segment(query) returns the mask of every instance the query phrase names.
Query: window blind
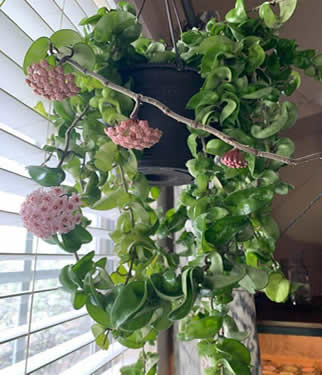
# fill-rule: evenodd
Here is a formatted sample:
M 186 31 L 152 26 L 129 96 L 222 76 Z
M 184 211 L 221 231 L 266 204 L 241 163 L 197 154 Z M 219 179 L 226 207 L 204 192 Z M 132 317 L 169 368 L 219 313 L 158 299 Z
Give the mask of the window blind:
M 52 125 L 33 108 L 41 98 L 34 95 L 31 90 L 24 82 L 22 67 L 25 52 L 34 40 L 43 35 L 48 36 L 60 28 L 68 28 L 83 32 L 78 23 L 81 19 L 96 13 L 99 6 L 115 7 L 114 1 L 98 0 L 6 0 L 0 9 L 0 101 L 0 236 L 1 240 L 0 257 L 0 375 L 55 374 L 69 375 L 76 374 L 80 375 L 99 374 L 118 375 L 121 364 L 130 361 L 135 354 L 117 343 L 113 343 L 107 352 L 99 350 L 95 344 L 89 327 L 92 323 L 85 310 L 73 310 L 69 299 L 69 295 L 62 291 L 58 279 L 59 270 L 66 264 L 73 262 L 72 254 L 67 253 L 36 238 L 24 228 L 18 213 L 25 196 L 40 186 L 31 180 L 25 170 L 25 166 L 34 164 L 39 166 L 46 156 L 42 148 L 52 129 Z M 107 214 L 86 209 L 84 213 L 93 221 L 89 229 L 95 241 L 81 249 L 80 254 L 85 253 L 94 248 L 98 254 L 108 257 L 108 272 L 116 267 L 118 260 L 112 253 L 113 246 L 107 231 L 112 229 L 118 214 L 115 210 Z M 50 103 L 43 101 L 46 109 L 50 109 Z

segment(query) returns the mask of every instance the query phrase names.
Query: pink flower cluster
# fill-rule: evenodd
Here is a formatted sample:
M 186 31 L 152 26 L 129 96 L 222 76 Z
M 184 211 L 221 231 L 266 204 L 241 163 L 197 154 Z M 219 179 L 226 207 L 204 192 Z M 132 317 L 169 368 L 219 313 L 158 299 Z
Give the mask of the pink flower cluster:
M 75 85 L 75 78 L 73 74 L 65 74 L 62 66 L 58 66 L 54 67 L 50 66 L 46 60 L 43 60 L 38 64 L 35 63 L 30 65 L 27 70 L 29 72 L 25 81 L 33 90 L 37 95 L 40 95 L 50 100 L 63 100 L 69 97 L 77 95 L 81 90 Z
M 128 119 L 130 120 L 123 121 L 119 124 L 117 126 L 111 127 L 105 129 L 105 133 L 111 138 L 114 143 L 120 145 L 125 148 L 130 149 L 134 149 L 141 150 L 152 147 L 154 144 L 158 143 L 162 135 L 162 131 L 156 128 L 156 129 L 150 127 L 147 121 Z
M 40 189 L 37 190 L 28 195 L 21 208 L 20 213 L 25 227 L 31 232 L 37 236 L 44 239 L 48 238 L 57 233 L 65 233 L 69 232 L 75 228 L 75 226 L 81 222 L 82 215 L 79 209 L 81 202 L 79 195 L 74 193 L 70 196 L 67 196 L 65 190 L 59 187 L 55 187 L 47 191 Z
M 230 168 L 245 168 L 249 165 L 248 164 L 244 157 L 243 153 L 238 149 L 233 149 L 225 153 L 225 154 L 221 159 L 221 163 L 225 165 Z

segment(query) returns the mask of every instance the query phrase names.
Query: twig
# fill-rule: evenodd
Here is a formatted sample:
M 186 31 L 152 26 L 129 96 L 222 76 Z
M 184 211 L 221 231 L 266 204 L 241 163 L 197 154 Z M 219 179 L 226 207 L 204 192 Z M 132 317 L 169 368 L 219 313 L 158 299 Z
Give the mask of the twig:
M 106 79 L 102 76 L 94 72 L 89 71 L 73 60 L 68 60 L 69 64 L 82 73 L 96 79 L 101 82 L 105 86 L 130 97 L 135 101 L 141 100 L 140 101 L 154 106 L 168 116 L 176 120 L 180 123 L 186 124 L 192 128 L 202 130 L 212 134 L 226 143 L 242 151 L 256 156 L 278 161 L 291 166 L 294 166 L 302 164 L 318 159 L 322 159 L 322 152 L 317 153 L 298 158 L 289 158 L 276 154 L 255 149 L 247 145 L 238 142 L 233 138 L 218 130 L 208 125 L 204 125 L 176 113 L 161 102 L 156 99 L 136 93 L 128 89 L 118 85 Z
M 135 105 L 133 109 L 133 110 L 130 115 L 130 118 L 135 120 L 136 118 L 137 120 L 137 116 L 140 109 L 141 104 L 140 97 L 138 97 L 135 101 Z
M 74 255 L 77 262 L 80 260 L 79 256 L 77 252 L 75 252 Z
M 83 117 L 87 112 L 89 108 L 89 105 L 86 105 L 85 109 L 83 111 L 80 115 L 76 117 L 70 126 L 67 130 L 65 134 L 66 139 L 62 157 L 57 166 L 57 168 L 61 167 L 68 152 L 68 147 L 69 149 L 71 131 L 76 127 L 79 122 L 80 121 L 81 121 Z

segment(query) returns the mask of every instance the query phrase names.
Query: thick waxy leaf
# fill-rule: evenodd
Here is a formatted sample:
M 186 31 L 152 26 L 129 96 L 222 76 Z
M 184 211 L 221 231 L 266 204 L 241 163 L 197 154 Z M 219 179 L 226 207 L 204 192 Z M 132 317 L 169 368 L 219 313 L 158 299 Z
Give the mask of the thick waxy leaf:
M 267 27 L 272 28 L 276 27 L 278 25 L 277 18 L 273 11 L 272 10 L 269 2 L 265 2 L 260 6 L 259 15 L 264 21 Z
M 223 155 L 232 148 L 232 147 L 221 140 L 219 139 L 213 139 L 209 141 L 206 146 L 206 150 L 209 154 L 221 156 Z
M 95 251 L 91 251 L 91 252 L 83 256 L 82 257 L 77 263 L 72 266 L 72 271 L 76 274 L 79 279 L 79 280 L 83 280 L 83 279 L 87 273 L 93 270 L 94 264 L 93 259 L 95 255 Z
M 249 266 L 246 266 L 246 272 L 247 272 L 245 276 L 241 281 L 240 279 L 239 285 L 243 287 L 251 293 L 255 293 L 257 290 L 261 290 L 265 288 L 268 283 L 269 277 L 268 279 L 268 274 L 266 271 Z
M 32 43 L 27 52 L 24 59 L 23 66 L 24 73 L 27 74 L 27 68 L 33 63 L 38 63 L 42 60 L 47 57 L 47 55 L 49 48 L 50 43 L 50 39 L 46 37 L 40 37 Z
M 248 223 L 248 219 L 247 216 L 228 216 L 217 220 L 209 225 L 205 233 L 205 239 L 211 244 L 218 245 L 222 245 L 230 241 L 233 237 L 244 229 Z
M 226 206 L 230 209 L 233 215 L 247 215 L 260 209 L 270 202 L 273 198 L 274 194 L 274 189 L 272 185 L 260 188 L 252 188 L 238 191 L 231 194 L 226 198 L 225 202 Z
M 117 337 L 117 339 L 120 344 L 132 349 L 137 349 L 143 347 L 147 341 L 150 341 L 155 340 L 156 336 L 157 338 L 158 331 L 150 327 L 145 327 L 133 332 L 130 336 L 124 337 Z
M 64 171 L 60 168 L 55 168 L 36 166 L 27 166 L 26 169 L 27 169 L 29 174 L 32 179 L 42 186 L 49 187 L 54 186 L 58 186 L 64 181 L 66 176 Z
M 226 315 L 223 320 L 223 328 L 225 336 L 226 337 L 230 339 L 234 339 L 239 341 L 243 341 L 244 340 L 248 337 L 249 333 L 247 332 L 240 332 L 233 318 L 228 315 Z
M 276 302 L 280 303 L 285 301 L 288 297 L 290 292 L 290 282 L 286 279 L 282 273 L 278 272 L 274 272 L 270 274 L 268 284 L 265 289 L 265 292 L 268 298 L 275 302 Z
M 109 346 L 108 332 L 106 332 L 106 329 L 99 324 L 94 324 L 91 328 L 93 335 L 94 335 L 96 344 L 101 348 L 101 349 L 106 350 L 110 347 Z
M 197 145 L 198 147 L 197 141 L 197 137 L 199 137 L 195 134 L 191 134 L 188 138 L 188 140 L 187 142 L 191 153 L 196 159 L 197 155 Z
M 183 295 L 181 284 L 181 278 L 176 276 L 175 272 L 171 270 L 167 270 L 164 274 L 155 274 L 151 275 L 151 282 L 156 292 L 160 298 L 171 301 L 180 297 Z
M 214 337 L 219 331 L 222 326 L 223 320 L 221 316 L 210 316 L 202 318 L 195 317 L 189 321 L 185 328 L 183 332 L 180 332 L 180 339 L 188 341 L 195 339 L 204 339 L 208 338 L 210 339 Z
M 235 8 L 231 10 L 226 14 L 225 18 L 227 22 L 234 23 L 242 23 L 242 22 L 247 20 L 248 18 L 245 7 L 244 0 L 237 0 L 236 3 Z
M 74 53 L 72 59 L 72 60 L 77 62 L 78 63 L 84 68 L 89 70 L 93 70 L 95 65 L 96 59 L 95 55 L 92 49 L 88 44 L 84 43 L 78 43 L 73 46 L 73 49 Z
M 122 288 L 115 301 L 112 308 L 111 312 L 111 316 L 113 327 L 118 328 L 122 326 L 129 319 L 135 315 L 143 306 L 147 298 L 147 286 L 146 282 L 140 281 L 134 281 L 127 285 Z
M 99 169 L 103 171 L 108 171 L 112 169 L 114 159 L 116 155 L 117 151 L 117 146 L 112 142 L 105 142 L 99 149 L 96 153 L 95 156 L 95 166 Z
M 92 208 L 96 210 L 109 210 L 114 208 L 117 207 L 123 206 L 124 204 L 128 203 L 130 199 L 130 195 L 127 193 L 122 189 L 117 190 L 110 193 L 106 196 L 104 196 L 94 204 Z
M 206 282 L 211 284 L 212 289 L 222 289 L 233 285 L 240 281 L 245 275 L 246 273 L 246 269 L 244 266 L 240 265 L 235 265 L 231 271 L 225 271 L 221 273 L 215 273 L 206 278 Z
M 76 290 L 72 295 L 72 304 L 74 308 L 75 309 L 77 310 L 82 308 L 86 303 L 87 299 L 87 295 L 82 291 Z
M 82 39 L 81 35 L 77 32 L 71 29 L 63 29 L 56 31 L 50 38 L 50 39 L 54 46 L 58 48 L 63 47 L 69 46 L 71 47 L 78 43 L 82 41 Z
M 111 321 L 110 314 L 100 307 L 91 303 L 92 302 L 87 301 L 86 304 L 86 308 L 88 312 L 88 313 L 91 317 L 93 319 L 98 323 L 105 328 L 111 328 L 112 326 Z
M 70 272 L 69 272 L 72 267 L 72 265 L 65 265 L 61 270 L 59 274 L 59 281 L 61 284 L 64 290 L 65 290 L 68 292 L 74 292 L 76 291 L 78 287 L 77 283 L 76 283 L 72 280 L 70 276 Z
M 245 363 L 245 364 L 250 365 L 250 361 L 251 359 L 250 354 L 246 347 L 238 341 L 233 339 L 224 338 L 220 338 L 216 346 L 218 351 L 228 355 L 228 356 L 233 358 L 234 360 Z
M 201 280 L 202 274 L 201 270 L 198 268 L 188 268 L 183 272 L 182 277 L 182 289 L 184 296 L 182 304 L 173 310 L 169 315 L 169 320 L 179 320 L 183 319 L 187 315 L 188 315 L 192 308 L 197 297 L 197 292 L 198 284 Z
M 284 0 L 279 3 L 280 11 L 280 22 L 283 23 L 289 20 L 292 16 L 296 8 L 297 4 L 297 0 Z

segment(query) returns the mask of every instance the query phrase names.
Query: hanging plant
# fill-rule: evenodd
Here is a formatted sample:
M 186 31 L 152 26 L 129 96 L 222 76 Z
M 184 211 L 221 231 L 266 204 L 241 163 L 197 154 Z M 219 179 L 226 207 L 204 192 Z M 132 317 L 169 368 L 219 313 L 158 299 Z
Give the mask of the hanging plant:
M 259 290 L 278 303 L 288 298 L 291 286 L 274 258 L 275 244 L 279 237 L 279 227 L 271 215 L 272 200 L 276 194 L 287 194 L 292 187 L 279 179 L 279 168 L 288 165 L 294 165 L 320 158 L 321 153 L 292 160 L 295 145 L 289 138 L 280 136 L 280 132 L 294 125 L 297 118 L 296 104 L 281 98 L 292 94 L 301 84 L 298 69 L 318 80 L 322 80 L 322 57 L 314 50 L 300 50 L 294 40 L 281 39 L 278 35 L 279 27 L 293 15 L 297 0 L 278 0 L 279 14 L 272 10 L 271 2 L 265 2 L 248 16 L 243 0 L 237 0 L 235 8 L 227 13 L 225 21 L 210 20 L 204 30 L 193 29 L 183 33 L 177 44 L 179 56 L 184 65 L 197 71 L 203 82 L 202 86 L 185 105 L 194 112 L 194 120 L 176 113 L 158 100 L 132 91 L 131 68 L 139 63 L 154 64 L 173 64 L 176 59 L 175 53 L 164 44 L 141 36 L 141 28 L 132 5 L 122 2 L 117 10 L 99 9 L 97 14 L 81 21 L 85 31 L 85 38 L 71 30 L 59 30 L 49 38 L 43 37 L 35 41 L 27 52 L 24 63 L 27 84 L 33 88 L 35 93 L 53 101 L 54 114 L 47 114 L 56 128 L 43 149 L 59 160 L 57 167 L 28 166 L 30 177 L 43 186 L 55 188 L 34 192 L 22 206 L 22 216 L 28 229 L 43 238 L 76 255 L 76 263 L 65 266 L 60 273 L 60 281 L 64 289 L 71 293 L 74 309 L 85 306 L 94 323 L 92 330 L 99 346 L 108 350 L 109 335 L 128 348 L 140 348 L 156 339 L 159 333 L 180 320 L 179 339 L 184 340 L 200 339 L 198 346 L 200 354 L 211 358 L 212 366 L 206 374 L 251 374 L 250 354 L 242 342 L 248 334 L 238 331 L 229 313 L 228 305 L 234 288 L 244 288 L 252 294 Z M 187 142 L 192 156 L 186 165 L 193 182 L 182 190 L 178 206 L 162 215 L 150 206 L 160 195 L 157 187 L 151 187 L 137 166 L 145 148 L 155 147 L 164 134 L 142 118 L 138 118 L 141 103 L 148 103 L 177 121 L 177 128 L 187 125 L 190 133 Z M 105 269 L 106 257 L 94 262 L 94 251 L 79 258 L 77 251 L 92 239 L 86 228 L 90 222 L 80 213 L 83 207 L 106 211 L 117 207 L 120 211 L 115 230 L 110 233 L 120 264 L 117 270 L 109 275 Z M 122 374 L 155 374 L 157 361 L 155 354 L 143 352 L 137 364 L 123 369 Z M 178 242 L 185 250 L 179 254 L 171 253 L 158 241 L 180 231 Z M 75 186 L 63 186 L 66 172 L 73 175 Z M 181 257 L 188 257 L 185 267 L 180 265 Z M 42 206 L 51 214 L 43 218 Z M 191 230 L 185 225 L 189 220 Z

